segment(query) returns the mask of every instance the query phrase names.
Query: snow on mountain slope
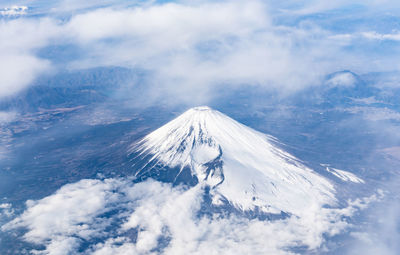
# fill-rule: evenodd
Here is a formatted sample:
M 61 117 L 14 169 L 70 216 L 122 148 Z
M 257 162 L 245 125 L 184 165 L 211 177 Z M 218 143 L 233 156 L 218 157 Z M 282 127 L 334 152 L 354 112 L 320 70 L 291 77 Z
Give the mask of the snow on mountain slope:
M 321 165 L 326 167 L 326 171 L 330 172 L 332 174 L 343 181 L 347 182 L 360 183 L 365 183 L 365 181 L 354 174 L 350 172 L 334 168 L 328 166 L 330 165 L 322 164 Z
M 192 175 L 197 177 L 201 185 L 210 185 L 214 204 L 228 202 L 237 208 L 245 211 L 257 208 L 267 213 L 274 213 L 278 214 L 282 212 L 290 213 L 295 215 L 308 208 L 327 204 L 331 204 L 335 202 L 333 185 L 328 181 L 302 164 L 294 157 L 274 145 L 274 138 L 254 130 L 209 107 L 196 107 L 189 110 L 170 122 L 146 136 L 141 142 L 132 146 L 132 151 L 139 153 L 141 157 L 151 156 L 150 162 L 157 162 L 169 167 L 190 168 Z M 141 171 L 149 171 L 144 168 L 137 173 Z

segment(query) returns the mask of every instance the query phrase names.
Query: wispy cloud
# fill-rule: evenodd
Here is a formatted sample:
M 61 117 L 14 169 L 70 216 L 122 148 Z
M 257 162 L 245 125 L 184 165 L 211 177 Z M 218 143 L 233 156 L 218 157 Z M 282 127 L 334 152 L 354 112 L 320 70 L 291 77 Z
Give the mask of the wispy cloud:
M 379 206 L 371 208 L 366 212 L 368 215 L 366 225 L 363 232 L 354 232 L 350 234 L 355 238 L 352 247 L 351 245 L 345 254 L 358 255 L 364 254 L 369 255 L 375 254 L 390 255 L 396 255 L 400 249 L 400 245 L 398 241 L 400 237 L 400 204 L 398 194 L 398 178 L 396 178 L 388 184 L 389 191 L 386 199 L 379 204 Z
M 27 13 L 28 7 L 26 6 L 19 6 L 13 5 L 15 6 L 8 7 L 1 9 L 0 10 L 0 15 L 7 16 L 12 16 L 25 15 Z
M 353 107 L 345 109 L 343 110 L 354 114 L 360 115 L 364 118 L 371 121 L 376 121 L 389 120 L 400 121 L 400 113 L 391 109 L 384 107 L 372 107 L 364 106 L 366 107 L 358 106 L 357 107 Z
M 372 31 L 368 32 L 363 32 L 362 35 L 363 36 L 368 39 L 385 40 L 400 41 L 400 32 L 394 33 L 382 34 L 374 31 L 370 32 Z

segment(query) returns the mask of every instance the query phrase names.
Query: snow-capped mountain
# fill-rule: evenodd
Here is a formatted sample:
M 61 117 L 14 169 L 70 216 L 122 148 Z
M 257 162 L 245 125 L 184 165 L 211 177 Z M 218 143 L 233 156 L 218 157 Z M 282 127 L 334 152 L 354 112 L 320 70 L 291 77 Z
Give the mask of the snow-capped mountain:
M 178 168 L 179 171 L 170 173 L 177 179 L 183 170 L 189 168 L 192 176 L 197 178 L 199 184 L 209 186 L 213 204 L 217 206 L 228 203 L 241 210 L 246 211 L 257 209 L 266 213 L 275 214 L 286 213 L 295 214 L 312 206 L 321 206 L 325 204 L 331 204 L 335 202 L 333 185 L 327 180 L 302 164 L 293 156 L 276 146 L 277 139 L 252 129 L 211 108 L 204 106 L 190 109 L 175 119 L 143 138 L 140 142 L 133 145 L 131 150 L 147 162 L 135 175 L 140 175 L 152 168 L 155 164 L 168 167 L 164 169 Z

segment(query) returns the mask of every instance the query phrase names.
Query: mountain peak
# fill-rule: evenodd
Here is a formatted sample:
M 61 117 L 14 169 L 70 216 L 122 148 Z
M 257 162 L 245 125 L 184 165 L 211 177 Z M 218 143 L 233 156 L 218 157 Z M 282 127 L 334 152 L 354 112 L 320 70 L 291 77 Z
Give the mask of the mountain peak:
M 213 109 L 208 106 L 196 106 L 198 107 L 194 107 L 190 109 L 188 110 L 190 111 L 212 111 Z
M 218 111 L 202 106 L 190 109 L 165 125 L 149 134 L 131 148 L 143 158 L 147 158 L 149 166 L 159 165 L 159 169 L 180 169 L 180 171 L 165 174 L 174 174 L 176 179 L 181 175 L 184 169 L 190 169 L 191 175 L 197 179 L 202 185 L 208 185 L 211 189 L 214 204 L 228 203 L 242 210 L 252 210 L 257 208 L 267 213 L 278 213 L 285 212 L 293 214 L 315 204 L 328 204 L 334 202 L 333 187 L 328 181 L 300 163 L 295 157 L 275 146 L 273 138 L 250 128 L 238 122 Z M 144 167 L 137 172 L 137 176 L 150 172 L 153 167 L 148 168 Z
M 178 118 L 185 119 L 191 119 L 194 121 L 198 121 L 205 120 L 203 119 L 208 117 L 208 119 L 213 115 L 221 115 L 223 114 L 216 110 L 215 110 L 210 107 L 206 106 L 198 106 L 189 109 L 179 116 Z

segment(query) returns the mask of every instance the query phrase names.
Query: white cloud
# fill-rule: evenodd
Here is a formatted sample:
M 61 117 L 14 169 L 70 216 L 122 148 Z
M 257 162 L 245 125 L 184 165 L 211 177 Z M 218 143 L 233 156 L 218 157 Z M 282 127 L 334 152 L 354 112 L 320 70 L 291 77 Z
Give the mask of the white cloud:
M 17 6 L 15 5 L 13 6 L 1 9 L 0 10 L 0 15 L 7 16 L 12 16 L 25 15 L 28 9 L 28 7 L 26 6 Z
M 140 6 L 121 9 L 115 8 L 100 8 L 73 15 L 69 21 L 61 21 L 54 18 L 22 19 L 7 21 L 0 25 L 0 48 L 1 64 L 0 96 L 10 95 L 25 87 L 38 75 L 50 68 L 51 63 L 36 56 L 35 51 L 50 45 L 72 44 L 82 49 L 84 53 L 73 57 L 72 61 L 64 64 L 71 68 L 82 68 L 113 65 L 144 69 L 152 72 L 151 84 L 155 87 L 153 93 L 162 97 L 174 95 L 175 100 L 190 97 L 190 101 L 206 98 L 211 95 L 210 90 L 219 84 L 231 85 L 254 84 L 285 91 L 293 91 L 317 82 L 325 73 L 337 69 L 332 67 L 339 55 L 337 52 L 343 43 L 328 38 L 330 34 L 317 27 L 309 26 L 295 28 L 274 25 L 267 5 L 260 1 L 224 1 L 220 2 L 171 3 Z
M 351 87 L 355 85 L 356 81 L 357 81 L 355 76 L 354 75 L 354 74 L 347 72 L 343 72 L 345 73 L 340 73 L 336 74 L 331 78 L 327 81 L 327 84 L 334 87 L 340 86 L 347 87 Z
M 344 208 L 311 208 L 301 213 L 300 217 L 295 216 L 282 220 L 269 221 L 253 220 L 234 215 L 222 217 L 216 213 L 211 217 L 198 217 L 204 191 L 200 184 L 187 190 L 150 180 L 142 183 L 134 184 L 129 180 L 107 179 L 105 180 L 86 180 L 66 185 L 52 195 L 40 200 L 27 202 L 27 208 L 24 213 L 3 227 L 2 231 L 11 231 L 22 226 L 28 230 L 24 236 L 25 241 L 43 245 L 47 248 L 37 253 L 42 254 L 76 254 L 84 241 L 93 244 L 81 251 L 86 254 L 151 254 L 156 250 L 163 237 L 165 241 L 162 253 L 168 254 L 290 254 L 288 247 L 305 245 L 312 250 L 318 249 L 324 242 L 324 236 L 336 235 L 350 226 L 345 219 L 377 198 L 370 198 L 349 202 L 349 206 Z M 128 231 L 138 231 L 136 236 Z
M 335 69 L 332 63 L 337 63 L 336 58 L 342 58 L 337 52 L 344 42 L 328 38 L 329 33 L 317 27 L 309 26 L 298 28 L 277 26 L 272 23 L 267 4 L 257 1 L 226 1 L 215 3 L 179 4 L 174 3 L 144 7 L 138 7 L 125 10 L 118 10 L 109 8 L 101 9 L 74 16 L 65 26 L 67 33 L 80 45 L 86 49 L 87 56 L 72 62 L 70 68 L 85 68 L 100 65 L 120 65 L 140 68 L 152 71 L 152 83 L 156 87 L 152 92 L 162 97 L 172 97 L 176 100 L 185 99 L 192 101 L 200 100 L 211 96 L 210 90 L 221 84 L 233 86 L 243 84 L 261 85 L 267 88 L 278 89 L 284 92 L 291 92 L 316 83 L 325 73 Z
M 262 1 L 182 1 L 175 3 L 134 2 L 130 7 L 115 0 L 112 7 L 103 1 L 97 1 L 98 7 L 91 4 L 81 4 L 75 1 L 68 19 L 60 19 L 55 15 L 42 18 L 23 18 L 7 20 L 0 24 L 0 96 L 12 95 L 30 84 L 37 76 L 50 69 L 52 63 L 37 56 L 37 50 L 54 45 L 71 45 L 80 49 L 82 54 L 72 55 L 62 68 L 83 68 L 112 65 L 143 69 L 150 71 L 148 88 L 153 88 L 150 94 L 155 98 L 174 98 L 170 101 L 186 100 L 191 102 L 204 101 L 213 95 L 213 89 L 219 85 L 239 86 L 243 84 L 254 84 L 289 93 L 317 83 L 327 74 L 339 70 L 348 69 L 362 72 L 377 69 L 393 68 L 394 58 L 371 61 L 369 54 L 346 52 L 345 47 L 353 44 L 360 33 L 340 34 L 318 27 L 312 19 L 293 25 L 279 25 L 276 21 L 277 13 L 290 16 L 293 10 L 299 11 L 298 15 L 304 15 L 346 6 L 346 1 L 341 1 L 329 4 L 316 1 L 312 4 L 301 2 L 295 5 L 285 2 L 278 4 L 268 4 Z M 67 1 L 58 1 L 48 11 L 61 10 L 66 6 Z M 378 36 L 372 33 L 372 36 L 396 39 L 397 35 Z M 366 6 L 376 6 L 375 1 L 367 1 Z
M 8 112 L 4 111 L 0 111 L 0 125 L 9 123 L 10 122 L 14 120 L 15 120 L 18 115 L 16 112 L 12 111 Z
M 378 33 L 374 31 L 369 31 L 371 32 L 365 32 L 361 33 L 362 36 L 368 39 L 385 40 L 387 40 L 400 41 L 400 33 L 394 33 L 384 34 Z
M 37 75 L 43 72 L 49 68 L 49 64 L 46 60 L 41 60 L 31 55 L 11 55 L 2 54 L 0 62 L 0 84 L 2 84 L 0 88 L 0 97 L 7 96 L 14 94 L 24 88 L 32 82 Z
M 0 97 L 9 96 L 19 91 L 27 86 L 40 74 L 50 69 L 50 62 L 35 55 L 36 50 L 47 45 L 52 37 L 57 35 L 57 27 L 53 21 L 46 18 L 37 20 L 20 19 L 4 21 L 0 23 Z
M 84 180 L 75 184 L 67 185 L 63 187 L 55 194 L 38 201 L 27 201 L 28 209 L 20 218 L 12 223 L 16 226 L 25 225 L 32 230 L 26 234 L 25 238 L 30 241 L 36 243 L 40 243 L 50 236 L 54 239 L 52 242 L 65 242 L 63 235 L 70 233 L 77 235 L 82 238 L 88 238 L 99 234 L 96 230 L 88 225 L 96 226 L 94 217 L 108 210 L 102 206 L 116 201 L 119 195 L 111 191 L 119 184 L 118 181 L 106 181 L 102 182 L 95 180 Z
M 0 206 L 0 224 L 2 225 L 8 221 L 13 217 L 15 212 L 10 203 L 1 203 Z M 0 153 L 1 155 L 1 150 Z

